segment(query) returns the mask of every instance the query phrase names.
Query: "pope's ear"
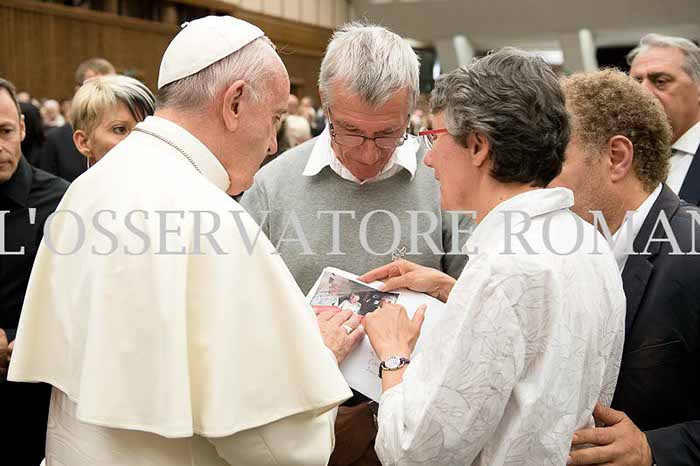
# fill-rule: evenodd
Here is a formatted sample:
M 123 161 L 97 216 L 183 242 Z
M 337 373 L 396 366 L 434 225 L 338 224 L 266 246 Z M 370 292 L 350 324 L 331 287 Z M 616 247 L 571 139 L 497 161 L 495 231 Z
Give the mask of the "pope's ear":
M 243 105 L 245 100 L 244 95 L 249 93 L 249 86 L 244 80 L 237 80 L 228 87 L 224 92 L 222 106 L 223 104 L 222 112 L 224 124 L 229 131 L 233 132 L 237 130 L 240 123 L 240 119 Z

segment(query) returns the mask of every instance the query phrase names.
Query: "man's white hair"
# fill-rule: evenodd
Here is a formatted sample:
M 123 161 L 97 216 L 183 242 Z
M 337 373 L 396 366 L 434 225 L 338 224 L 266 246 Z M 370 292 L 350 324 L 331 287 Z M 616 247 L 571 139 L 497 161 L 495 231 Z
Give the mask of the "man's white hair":
M 652 48 L 677 48 L 683 53 L 685 58 L 682 68 L 694 81 L 700 83 L 700 48 L 690 40 L 680 37 L 669 36 L 658 34 L 646 34 L 640 41 L 637 47 L 632 50 L 627 56 L 627 61 L 630 65 L 636 56 L 647 51 Z
M 246 82 L 250 98 L 255 102 L 259 102 L 266 90 L 266 83 L 270 77 L 274 64 L 273 59 L 274 55 L 270 53 L 270 49 L 275 50 L 275 46 L 268 37 L 264 36 L 253 41 L 242 48 L 194 74 L 168 84 L 158 91 L 157 108 L 172 108 L 193 113 L 200 112 L 207 108 L 216 98 L 220 92 L 239 79 Z
M 409 95 L 409 112 L 415 108 L 419 93 L 419 59 L 409 44 L 399 36 L 383 27 L 361 22 L 352 22 L 344 25 L 335 31 L 325 53 L 321 66 L 319 78 L 319 91 L 324 108 L 329 108 L 333 101 L 333 86 L 337 83 L 348 86 L 348 91 L 353 95 L 359 96 L 364 102 L 372 107 L 381 106 L 391 99 L 398 91 L 407 88 Z

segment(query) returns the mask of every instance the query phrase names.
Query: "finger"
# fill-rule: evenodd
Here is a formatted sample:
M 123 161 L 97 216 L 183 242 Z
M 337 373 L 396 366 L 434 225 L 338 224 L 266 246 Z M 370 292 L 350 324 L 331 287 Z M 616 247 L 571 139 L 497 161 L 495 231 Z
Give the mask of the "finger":
M 356 314 L 353 314 L 353 315 L 349 317 L 349 319 L 345 321 L 343 325 L 346 325 L 350 327 L 354 330 L 358 328 L 360 324 L 361 320 L 361 316 Z
M 401 288 L 405 288 L 409 289 L 413 281 L 413 277 L 411 275 L 407 274 L 388 279 L 383 284 L 379 289 L 380 291 L 387 292 L 393 291 Z
M 587 428 L 576 431 L 572 440 L 572 446 L 575 445 L 591 444 L 596 445 L 608 445 L 614 442 L 615 438 L 615 432 L 610 428 L 594 428 Z
M 606 426 L 611 426 L 619 423 L 623 421 L 626 417 L 624 413 L 602 405 L 597 404 L 594 409 L 593 414 L 593 418 L 601 422 Z
M 569 452 L 569 461 L 567 461 L 567 465 L 594 465 L 605 464 L 614 460 L 615 456 L 614 450 L 612 446 L 605 446 L 601 447 L 597 447 L 585 448 Z
M 374 269 L 364 274 L 357 278 L 360 281 L 367 283 L 375 281 L 380 280 L 394 276 L 400 273 L 396 262 L 392 262 L 385 265 Z
M 325 322 L 323 321 L 328 321 L 334 316 L 338 313 L 337 312 L 326 310 L 320 310 L 320 311 L 317 315 L 317 319 L 320 321 Z
M 411 319 L 414 324 L 419 331 L 421 329 L 425 318 L 425 314 L 427 309 L 427 305 L 423 304 L 418 308 L 414 314 L 413 318 Z
M 329 321 L 333 325 L 339 327 L 347 321 L 354 313 L 349 310 L 342 310 L 334 314 Z
M 381 309 L 387 312 L 397 312 L 399 313 L 403 311 L 405 312 L 405 310 L 403 306 L 397 304 L 385 302 L 380 309 Z
M 9 353 L 11 356 L 14 348 L 14 346 L 15 340 L 14 340 L 9 344 L 8 349 Z
M 364 328 L 361 326 L 349 334 L 348 339 L 348 343 L 350 348 L 354 347 L 356 345 L 364 338 L 365 334 Z

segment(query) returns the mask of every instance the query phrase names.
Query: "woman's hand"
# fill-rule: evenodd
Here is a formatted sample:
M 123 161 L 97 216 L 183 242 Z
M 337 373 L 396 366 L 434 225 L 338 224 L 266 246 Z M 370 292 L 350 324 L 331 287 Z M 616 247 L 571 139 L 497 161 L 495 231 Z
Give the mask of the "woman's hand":
M 414 349 L 422 327 L 427 306 L 423 305 L 417 309 L 412 319 L 409 318 L 404 307 L 396 304 L 386 303 L 383 306 L 365 316 L 364 323 L 365 331 L 375 352 L 382 361 L 391 356 L 410 357 Z
M 426 267 L 404 260 L 400 260 L 372 270 L 357 278 L 366 283 L 378 280 L 384 281 L 384 285 L 378 290 L 386 292 L 392 291 L 400 288 L 404 288 L 418 292 L 426 293 L 445 303 L 456 281 L 456 280 L 444 273 L 434 269 Z

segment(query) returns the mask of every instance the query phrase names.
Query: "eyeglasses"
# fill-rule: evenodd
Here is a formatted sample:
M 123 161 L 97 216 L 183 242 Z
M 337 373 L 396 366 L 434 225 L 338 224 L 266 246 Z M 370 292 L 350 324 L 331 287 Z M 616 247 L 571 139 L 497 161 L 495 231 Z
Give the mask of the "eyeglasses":
M 408 138 L 408 128 L 401 137 L 392 136 L 388 137 L 378 137 L 372 138 L 354 134 L 336 134 L 331 118 L 330 110 L 328 113 L 328 118 L 330 133 L 334 141 L 338 144 L 343 146 L 352 148 L 361 146 L 366 140 L 372 140 L 377 147 L 384 149 L 393 149 L 402 145 Z M 409 119 L 409 126 L 410 124 L 410 117 Z
M 449 131 L 445 128 L 436 129 L 423 131 L 422 131 L 417 134 L 421 138 L 421 142 L 427 150 L 431 150 L 435 141 L 437 138 L 437 134 L 447 133 Z

